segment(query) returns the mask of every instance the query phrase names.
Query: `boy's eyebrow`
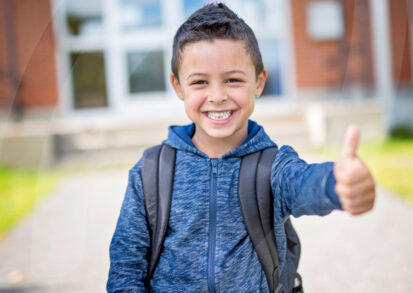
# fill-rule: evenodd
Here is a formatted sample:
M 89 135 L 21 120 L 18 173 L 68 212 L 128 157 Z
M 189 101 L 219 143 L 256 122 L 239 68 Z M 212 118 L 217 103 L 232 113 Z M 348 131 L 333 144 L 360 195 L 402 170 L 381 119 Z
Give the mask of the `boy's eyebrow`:
M 244 71 L 240 70 L 231 70 L 224 73 L 226 75 L 237 73 L 244 75 L 247 75 Z M 201 76 L 203 77 L 208 75 L 205 73 L 198 73 L 194 72 L 196 73 L 192 73 L 185 79 L 187 80 L 194 76 Z
M 232 70 L 224 73 L 226 74 L 230 74 L 239 73 L 243 75 L 247 75 L 246 74 L 244 71 L 240 70 Z
M 191 73 L 191 74 L 187 76 L 186 80 L 187 80 L 194 76 L 205 76 L 208 74 L 202 73 L 198 73 L 194 72 L 196 73 Z

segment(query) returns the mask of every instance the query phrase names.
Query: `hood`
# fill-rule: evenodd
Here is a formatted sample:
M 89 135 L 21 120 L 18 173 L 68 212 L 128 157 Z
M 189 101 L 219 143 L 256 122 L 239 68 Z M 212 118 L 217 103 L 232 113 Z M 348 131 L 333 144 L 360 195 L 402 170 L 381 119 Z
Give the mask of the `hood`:
M 251 120 L 248 120 L 248 136 L 244 142 L 238 147 L 224 154 L 221 158 L 232 157 L 241 157 L 254 152 L 270 147 L 278 147 L 268 136 L 265 132 L 262 126 Z M 168 138 L 163 143 L 179 150 L 191 152 L 203 157 L 207 157 L 207 155 L 197 149 L 191 139 L 195 131 L 195 126 L 193 123 L 185 126 L 170 126 Z

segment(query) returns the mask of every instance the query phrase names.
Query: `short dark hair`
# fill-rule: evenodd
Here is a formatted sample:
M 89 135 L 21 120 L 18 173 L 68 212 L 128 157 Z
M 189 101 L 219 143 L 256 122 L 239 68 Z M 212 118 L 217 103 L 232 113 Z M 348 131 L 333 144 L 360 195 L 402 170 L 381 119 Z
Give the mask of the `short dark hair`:
M 239 17 L 223 3 L 211 3 L 201 8 L 193 13 L 178 29 L 174 37 L 171 64 L 172 72 L 179 80 L 178 71 L 181 60 L 181 54 L 183 49 L 186 44 L 198 41 L 205 40 L 213 41 L 215 39 L 224 39 L 241 40 L 245 42 L 245 46 L 247 51 L 250 56 L 255 68 L 256 76 L 260 74 L 264 68 L 260 51 L 255 35 L 251 28 Z

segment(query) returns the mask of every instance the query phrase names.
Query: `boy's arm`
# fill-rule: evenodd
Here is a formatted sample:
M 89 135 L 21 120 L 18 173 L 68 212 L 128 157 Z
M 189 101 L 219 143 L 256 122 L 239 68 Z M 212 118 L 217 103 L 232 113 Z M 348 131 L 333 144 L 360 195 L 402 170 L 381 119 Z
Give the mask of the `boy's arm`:
M 335 164 L 330 162 L 319 164 L 308 164 L 299 158 L 296 152 L 290 147 L 285 147 L 281 148 L 274 161 L 271 174 L 271 181 L 273 192 L 275 195 L 275 208 L 280 210 L 282 217 L 289 215 L 300 216 L 306 214 L 326 215 L 334 209 L 340 208 L 354 215 L 360 214 L 368 211 L 373 208 L 375 199 L 375 183 L 368 168 L 356 154 L 359 137 L 359 131 L 357 127 L 351 126 L 347 130 L 342 153 Z
M 144 202 L 141 176 L 140 169 L 140 161 L 135 167 L 130 170 L 128 185 L 115 232 L 112 239 L 110 247 L 110 265 L 109 276 L 107 284 L 107 292 L 147 292 L 143 281 L 146 275 L 148 263 L 146 258 L 150 243 L 149 233 L 146 218 L 146 214 Z
M 271 174 L 271 182 L 274 198 L 275 210 L 280 212 L 282 218 L 291 214 L 296 217 L 303 215 L 325 215 L 331 212 L 332 210 L 341 208 L 337 193 L 334 188 L 335 184 L 335 180 L 333 172 L 334 162 L 329 162 L 318 164 L 308 164 L 298 156 L 294 149 L 288 146 L 283 146 L 278 152 L 273 164 Z

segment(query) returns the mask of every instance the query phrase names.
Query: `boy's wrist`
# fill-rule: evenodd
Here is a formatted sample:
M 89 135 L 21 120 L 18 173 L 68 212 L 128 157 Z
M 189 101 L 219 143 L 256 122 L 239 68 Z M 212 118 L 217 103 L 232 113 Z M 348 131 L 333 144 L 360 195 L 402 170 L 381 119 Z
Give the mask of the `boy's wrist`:
M 328 176 L 326 184 L 326 193 L 327 195 L 334 204 L 335 205 L 340 209 L 342 209 L 341 203 L 340 203 L 338 195 L 335 190 L 336 180 L 334 174 L 333 168 L 331 168 L 330 173 Z

